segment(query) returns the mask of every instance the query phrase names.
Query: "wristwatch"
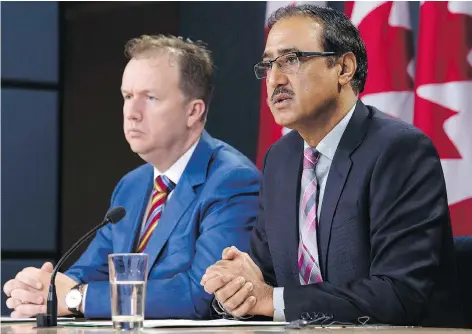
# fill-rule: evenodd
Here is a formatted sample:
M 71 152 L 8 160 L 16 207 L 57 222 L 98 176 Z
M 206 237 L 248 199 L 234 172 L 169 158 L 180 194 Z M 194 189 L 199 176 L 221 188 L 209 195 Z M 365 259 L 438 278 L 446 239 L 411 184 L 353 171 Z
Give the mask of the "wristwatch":
M 83 303 L 83 289 L 85 285 L 83 284 L 78 284 L 72 288 L 66 295 L 65 298 L 65 302 L 67 306 L 69 311 L 74 315 L 78 316 L 82 316 L 83 315 L 81 311 L 80 312 L 82 301 Z

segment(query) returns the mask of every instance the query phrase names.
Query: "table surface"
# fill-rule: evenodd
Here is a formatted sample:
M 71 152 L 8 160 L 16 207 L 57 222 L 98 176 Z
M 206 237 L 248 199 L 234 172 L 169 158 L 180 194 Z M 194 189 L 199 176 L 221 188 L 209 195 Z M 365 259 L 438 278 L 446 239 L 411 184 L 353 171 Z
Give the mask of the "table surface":
M 344 334 L 353 333 L 357 334 L 364 333 L 394 334 L 415 333 L 422 334 L 426 333 L 437 334 L 472 334 L 472 330 L 468 329 L 450 329 L 428 328 L 396 327 L 382 326 L 344 327 L 334 326 L 324 328 L 317 326 L 309 327 L 302 329 L 288 329 L 282 326 L 251 326 L 229 327 L 211 327 L 177 328 L 166 328 L 144 329 L 139 333 L 193 333 L 197 334 L 210 333 L 244 333 L 248 334 L 265 333 L 296 333 L 305 332 L 327 333 Z M 121 333 L 108 327 L 100 327 L 92 328 L 61 326 L 54 328 L 38 329 L 34 328 L 36 323 L 1 323 L 1 334 L 19 333 L 24 334 L 32 333 L 47 334 L 70 334 Z

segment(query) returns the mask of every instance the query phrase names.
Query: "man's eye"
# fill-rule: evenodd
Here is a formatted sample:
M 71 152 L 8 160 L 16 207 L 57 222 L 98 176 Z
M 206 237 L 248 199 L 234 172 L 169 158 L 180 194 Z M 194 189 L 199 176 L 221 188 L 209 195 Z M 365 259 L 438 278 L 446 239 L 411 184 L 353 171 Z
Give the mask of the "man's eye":
M 266 69 L 270 69 L 271 67 L 271 63 L 269 62 L 262 62 L 261 61 L 260 66 Z
M 297 61 L 298 60 L 296 56 L 290 55 L 285 58 L 287 59 L 285 59 L 287 64 L 295 64 Z

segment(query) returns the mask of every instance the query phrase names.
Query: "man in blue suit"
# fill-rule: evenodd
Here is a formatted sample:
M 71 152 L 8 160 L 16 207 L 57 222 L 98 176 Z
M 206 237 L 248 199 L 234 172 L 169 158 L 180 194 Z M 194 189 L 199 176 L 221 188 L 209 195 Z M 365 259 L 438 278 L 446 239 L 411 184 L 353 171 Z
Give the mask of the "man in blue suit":
M 278 320 L 295 320 L 304 316 L 327 324 L 336 321 L 357 324 L 361 321 L 399 325 L 459 326 L 463 324 L 461 304 L 458 296 L 452 234 L 445 183 L 438 154 L 429 138 L 411 125 L 390 117 L 373 107 L 364 105 L 358 98 L 363 89 L 367 73 L 367 54 L 358 31 L 343 14 L 332 9 L 308 5 L 279 8 L 269 19 L 269 33 L 262 61 L 254 67 L 257 78 L 266 80 L 270 107 L 276 122 L 293 130 L 272 146 L 266 153 L 260 197 L 260 211 L 248 254 L 232 248 L 223 254 L 223 259 L 208 269 L 202 281 L 206 291 L 215 295 L 221 306 L 235 316 L 262 315 Z
M 199 319 L 208 318 L 211 295 L 206 293 L 199 283 L 206 268 L 216 261 L 225 247 L 235 245 L 242 249 L 248 249 L 250 234 L 256 218 L 260 176 L 258 170 L 246 157 L 230 146 L 211 137 L 204 129 L 212 87 L 211 80 L 213 69 L 210 53 L 203 46 L 181 38 L 158 36 L 143 36 L 127 42 L 126 52 L 130 59 L 124 71 L 121 90 L 123 97 L 124 132 L 132 150 L 147 163 L 124 176 L 114 190 L 110 207 L 123 206 L 127 211 L 126 217 L 116 225 L 107 225 L 98 231 L 94 239 L 79 260 L 66 273 L 57 275 L 58 315 L 83 314 L 89 318 L 111 317 L 107 255 L 113 253 L 142 252 L 149 254 L 149 263 L 145 313 L 146 318 L 186 318 Z M 41 268 L 26 268 L 3 287 L 9 298 L 6 305 L 13 310 L 12 317 L 28 317 L 44 311 L 52 265 L 47 263 Z M 70 293 L 80 294 L 80 303 L 70 303 L 67 298 Z

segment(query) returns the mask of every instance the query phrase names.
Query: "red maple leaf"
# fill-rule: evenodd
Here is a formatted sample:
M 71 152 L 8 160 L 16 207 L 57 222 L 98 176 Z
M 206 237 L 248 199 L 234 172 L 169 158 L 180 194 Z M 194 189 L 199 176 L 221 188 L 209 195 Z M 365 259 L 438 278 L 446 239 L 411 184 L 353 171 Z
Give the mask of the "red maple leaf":
M 368 94 L 381 92 L 413 90 L 414 84 L 407 72 L 407 67 L 413 56 L 412 31 L 404 27 L 392 26 L 389 21 L 393 5 L 393 2 L 387 2 L 372 10 L 359 24 L 358 28 L 366 46 L 369 70 L 364 92 L 361 96 Z M 364 5 L 362 2 L 355 5 L 360 6 Z
M 472 17 L 462 14 L 451 13 L 448 8 L 448 2 L 426 2 L 421 6 L 420 23 L 416 79 L 416 88 L 424 85 L 450 82 L 455 81 L 465 81 L 472 80 L 472 68 L 467 61 L 467 56 L 472 48 Z M 444 122 L 457 112 L 433 103 L 416 95 L 415 102 L 414 124 L 423 130 L 432 140 L 439 152 L 441 158 L 454 159 L 461 159 L 459 152 L 444 130 Z

